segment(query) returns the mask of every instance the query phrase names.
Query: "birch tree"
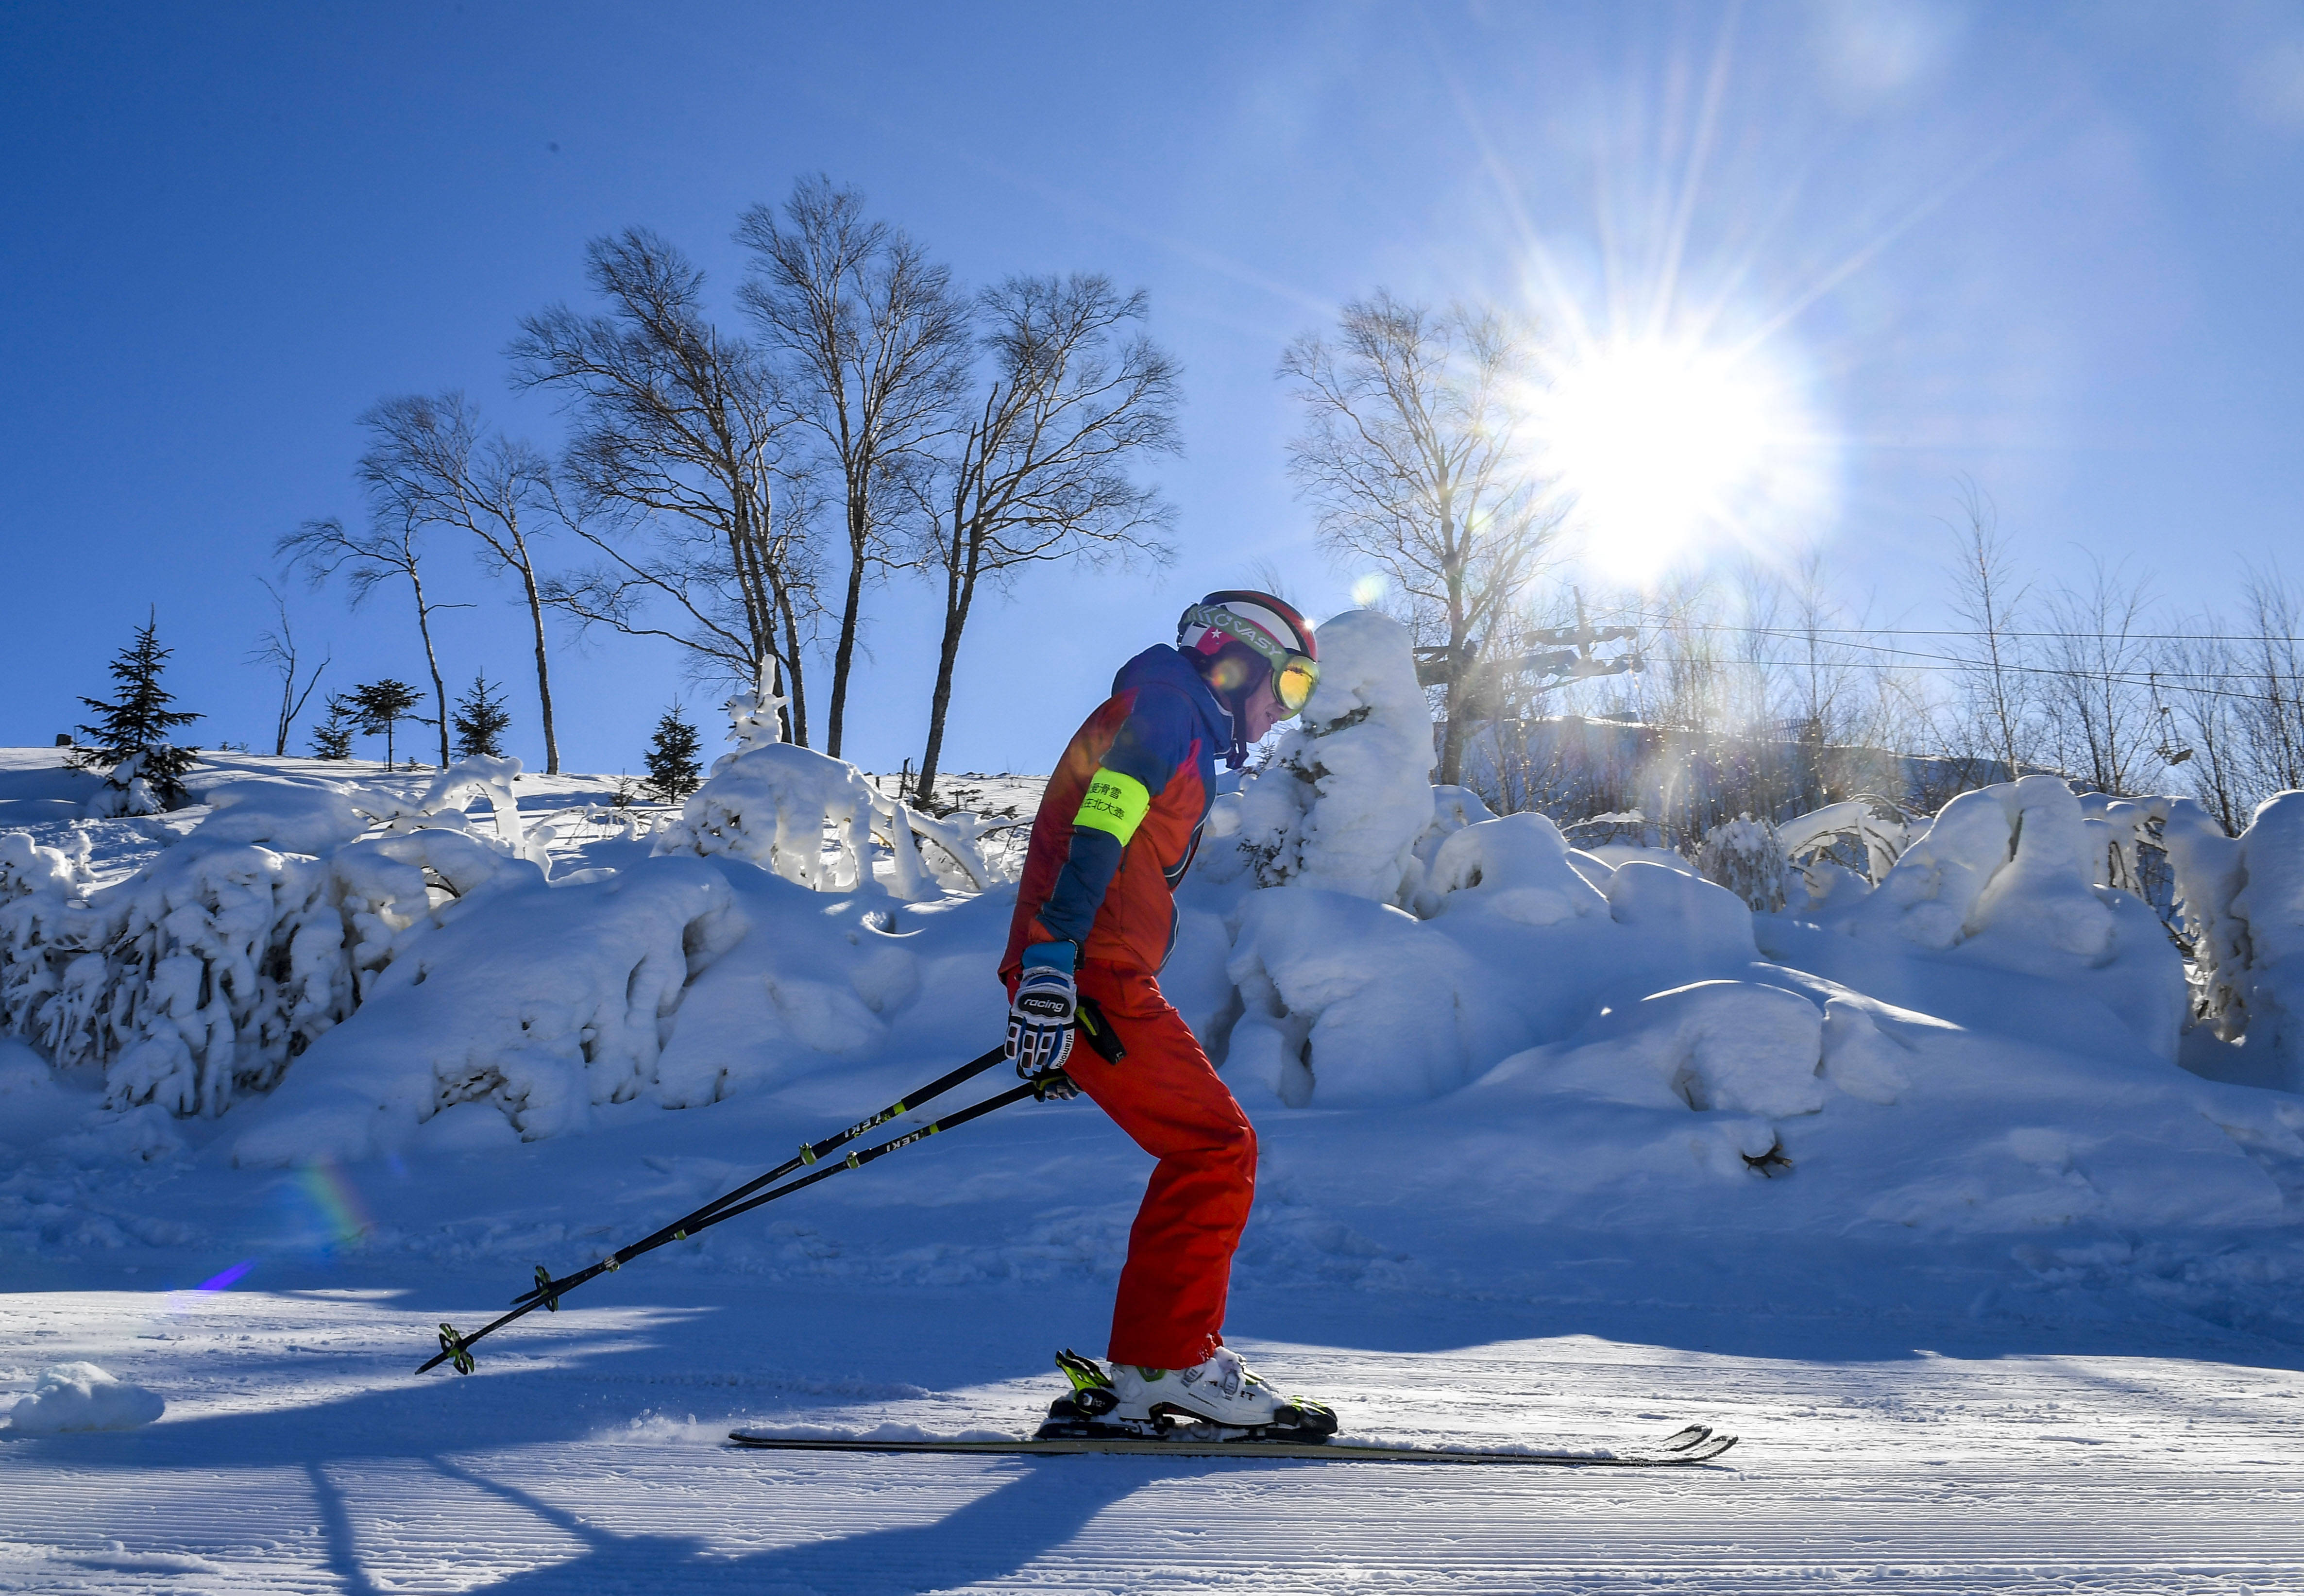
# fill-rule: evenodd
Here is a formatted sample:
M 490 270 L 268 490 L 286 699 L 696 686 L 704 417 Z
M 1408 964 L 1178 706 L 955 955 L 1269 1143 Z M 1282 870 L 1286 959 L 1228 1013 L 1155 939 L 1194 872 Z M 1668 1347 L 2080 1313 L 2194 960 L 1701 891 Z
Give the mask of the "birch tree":
M 906 234 L 865 216 L 862 195 L 820 176 L 799 182 L 781 210 L 758 204 L 743 214 L 734 237 L 753 257 L 754 269 L 739 297 L 781 364 L 789 413 L 814 432 L 830 478 L 825 498 L 839 504 L 847 564 L 840 605 L 824 747 L 840 755 L 867 575 L 885 562 L 900 485 L 928 439 L 940 430 L 961 383 L 968 344 L 967 306 L 944 268 Z
M 961 641 L 983 585 L 1003 585 L 1029 566 L 1076 559 L 1094 563 L 1140 555 L 1164 564 L 1173 554 L 1159 536 L 1173 518 L 1156 486 L 1137 481 L 1132 470 L 1144 458 L 1177 452 L 1177 369 L 1172 359 L 1138 329 L 1148 309 L 1143 291 L 1122 295 L 1101 274 L 1013 276 L 978 297 L 982 383 L 953 430 L 950 452 L 935 469 L 912 477 L 925 536 L 925 563 L 942 579 L 944 616 L 928 738 L 912 796 L 923 808 L 932 804 Z
M 1289 444 L 1289 464 L 1300 494 L 1315 508 L 1321 544 L 1337 559 L 1369 562 L 1389 578 L 1432 663 L 1427 680 L 1442 689 L 1446 721 L 1436 781 L 1458 783 L 1478 674 L 1497 622 L 1515 606 L 1554 539 L 1561 515 L 1527 460 L 1517 389 L 1528 379 L 1530 333 L 1499 314 L 1459 306 L 1441 313 L 1382 291 L 1346 305 L 1333 335 L 1308 332 L 1286 347 L 1278 369 L 1301 409 L 1303 428 Z
M 646 230 L 630 229 L 589 246 L 586 275 L 608 308 L 594 316 L 557 305 L 526 318 L 508 351 L 515 386 L 553 391 L 574 423 L 563 461 L 565 520 L 594 553 L 592 564 L 543 583 L 542 597 L 586 625 L 669 640 L 688 650 L 698 676 L 750 680 L 764 657 L 779 661 L 791 692 L 791 740 L 808 743 L 804 653 L 816 611 L 805 497 L 784 460 L 788 417 L 769 364 L 748 340 L 725 334 L 704 312 L 704 274 L 671 243 Z
M 411 395 L 384 400 L 361 418 L 376 442 L 362 460 L 362 477 L 395 513 L 418 525 L 443 525 L 476 538 L 484 568 L 494 573 L 508 570 L 518 574 L 529 619 L 547 774 L 560 773 L 545 622 L 545 605 L 529 541 L 535 526 L 550 511 L 552 482 L 548 461 L 536 448 L 486 428 L 475 406 L 459 391 L 434 396 Z

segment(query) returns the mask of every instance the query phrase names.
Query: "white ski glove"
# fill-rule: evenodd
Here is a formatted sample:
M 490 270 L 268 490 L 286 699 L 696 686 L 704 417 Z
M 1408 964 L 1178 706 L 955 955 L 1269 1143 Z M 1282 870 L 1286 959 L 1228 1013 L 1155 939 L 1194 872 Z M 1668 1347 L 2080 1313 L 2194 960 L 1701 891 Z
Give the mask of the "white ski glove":
M 1020 1077 L 1029 1080 L 1063 1069 L 1073 1046 L 1079 997 L 1071 968 L 1050 964 L 1026 966 L 1012 997 L 1005 1049 Z

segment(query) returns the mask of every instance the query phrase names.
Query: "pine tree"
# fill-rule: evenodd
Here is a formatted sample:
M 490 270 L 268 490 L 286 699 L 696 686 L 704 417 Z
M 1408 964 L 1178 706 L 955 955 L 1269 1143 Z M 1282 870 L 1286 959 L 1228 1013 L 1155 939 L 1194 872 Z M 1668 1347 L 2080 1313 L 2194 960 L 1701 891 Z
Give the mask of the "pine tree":
M 461 759 L 479 756 L 503 758 L 502 735 L 512 721 L 504 707 L 500 684 L 490 684 L 478 672 L 467 694 L 458 700 L 451 725 L 456 736 L 455 756 Z
M 133 779 L 143 779 L 164 806 L 176 807 L 189 796 L 180 778 L 195 764 L 197 748 L 175 747 L 167 740 L 167 733 L 203 718 L 199 714 L 169 710 L 174 697 L 159 685 L 159 678 L 173 653 L 157 642 L 157 610 L 152 611 L 131 645 L 114 656 L 108 671 L 120 686 L 116 703 L 82 697 L 80 702 L 97 713 L 97 722 L 74 729 L 88 740 L 69 757 L 78 768 L 106 771 L 109 783 L 125 793 Z
M 330 760 L 350 760 L 352 756 L 352 738 L 360 726 L 359 706 L 349 695 L 333 695 L 326 700 L 327 718 L 312 730 L 312 746 L 314 757 Z
M 676 703 L 661 717 L 645 757 L 648 775 L 645 789 L 660 803 L 677 803 L 700 786 L 699 741 L 697 729 L 684 719 L 682 706 Z
M 398 720 L 408 717 L 408 712 L 420 701 L 416 690 L 409 684 L 389 678 L 355 688 L 352 696 L 352 708 L 359 717 L 360 732 L 367 735 L 385 735 L 387 747 L 385 767 L 390 768 L 394 762 L 394 730 Z

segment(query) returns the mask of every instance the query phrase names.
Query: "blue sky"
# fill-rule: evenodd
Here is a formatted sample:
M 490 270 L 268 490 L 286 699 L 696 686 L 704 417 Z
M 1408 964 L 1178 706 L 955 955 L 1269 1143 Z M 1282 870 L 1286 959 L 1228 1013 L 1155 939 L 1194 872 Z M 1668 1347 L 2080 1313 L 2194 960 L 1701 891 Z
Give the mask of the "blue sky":
M 462 387 L 514 431 L 555 444 L 550 408 L 505 392 L 501 351 L 522 313 L 581 297 L 584 241 L 631 223 L 661 231 L 704 262 L 733 323 L 737 213 L 821 170 L 978 282 L 1015 271 L 1099 269 L 1150 292 L 1153 331 L 1184 364 L 1186 454 L 1157 471 L 1180 509 L 1178 564 L 1154 577 L 1038 576 L 980 615 L 963 656 L 947 765 L 1041 770 L 1126 652 L 1165 635 L 1183 601 L 1273 562 L 1315 610 L 1341 608 L 1356 574 L 1320 557 L 1283 472 L 1292 409 L 1272 370 L 1283 343 L 1369 289 L 1497 302 L 1541 315 L 1566 348 L 1652 335 L 1733 352 L 1771 409 L 1771 468 L 1740 486 L 1732 519 L 1675 551 L 1694 561 L 1819 549 L 1834 586 L 1876 619 L 1931 625 L 1954 480 L 1973 477 L 2038 569 L 2073 574 L 2087 550 L 2150 570 L 2172 604 L 2206 605 L 2296 540 L 2304 350 L 2295 289 L 2304 218 L 2304 6 L 1565 5 L 767 6 L 553 4 L 110 7 L 14 3 L 0 12 L 0 546 L 10 574 L 0 743 L 47 743 L 152 604 L 202 740 L 266 739 L 272 689 L 242 657 L 266 622 L 271 542 L 309 515 L 354 513 L 355 416 L 385 394 Z M 673 696 L 709 703 L 661 649 L 609 638 L 558 648 L 563 753 L 573 769 L 636 769 L 653 719 Z M 848 753 L 872 766 L 918 756 L 931 686 L 933 619 L 925 588 L 901 576 L 876 594 Z M 444 541 L 430 558 L 466 609 L 441 618 L 451 678 L 483 670 L 512 689 L 514 750 L 538 763 L 513 599 Z M 405 604 L 295 588 L 299 629 L 335 651 L 330 685 L 422 671 Z

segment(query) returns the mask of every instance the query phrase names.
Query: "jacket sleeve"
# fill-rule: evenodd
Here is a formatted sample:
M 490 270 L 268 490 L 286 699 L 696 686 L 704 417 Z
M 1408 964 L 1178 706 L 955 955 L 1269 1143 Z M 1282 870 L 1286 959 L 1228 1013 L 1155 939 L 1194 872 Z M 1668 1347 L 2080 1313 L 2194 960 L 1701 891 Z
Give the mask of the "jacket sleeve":
M 1196 717 L 1191 705 L 1182 694 L 1162 686 L 1139 688 L 1130 712 L 1090 781 L 1073 823 L 1068 858 L 1037 921 L 1050 939 L 1084 945 L 1124 851 L 1154 800 L 1191 755 Z

